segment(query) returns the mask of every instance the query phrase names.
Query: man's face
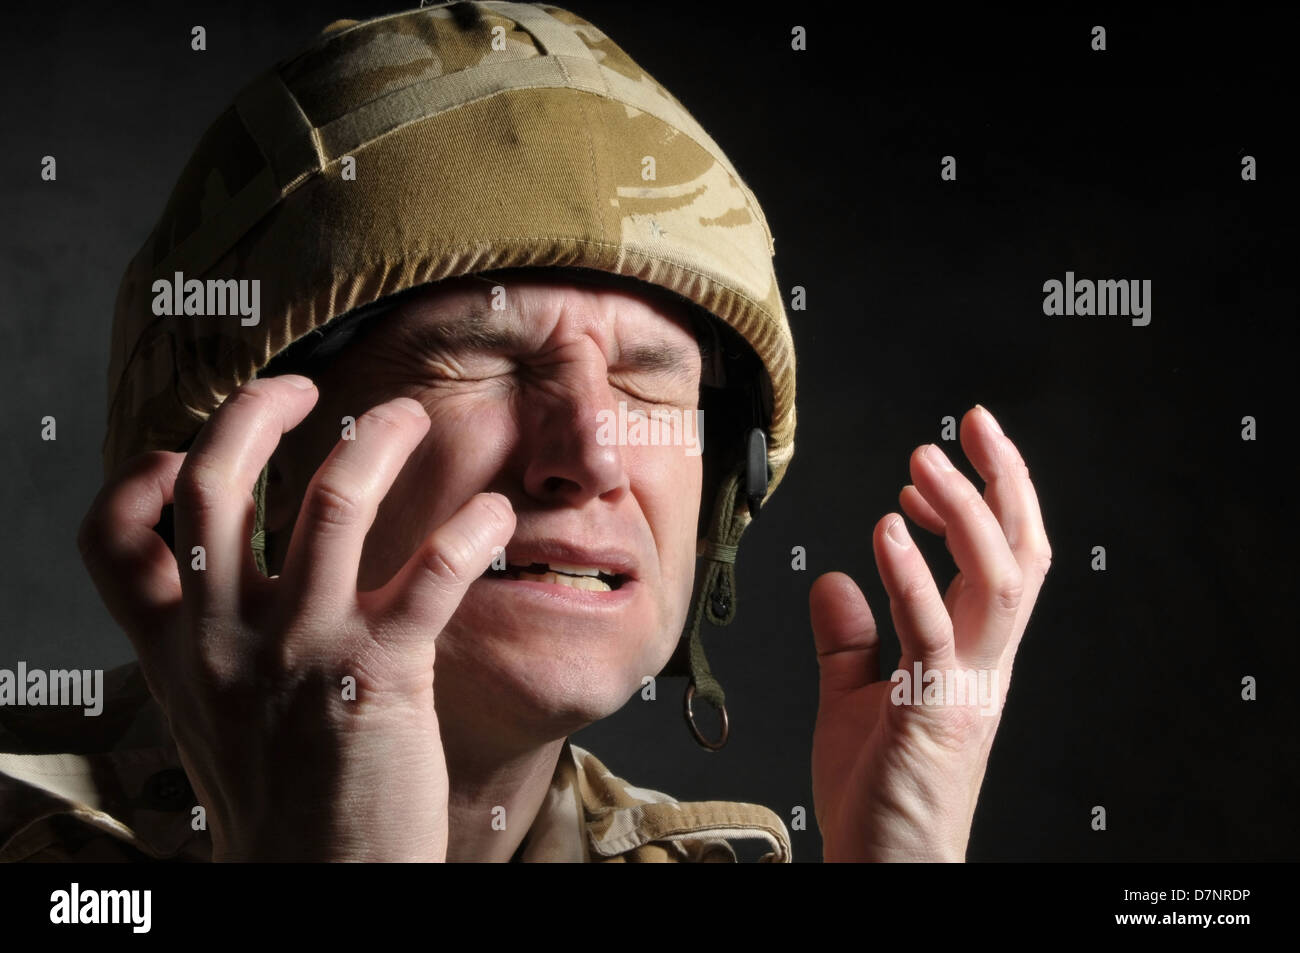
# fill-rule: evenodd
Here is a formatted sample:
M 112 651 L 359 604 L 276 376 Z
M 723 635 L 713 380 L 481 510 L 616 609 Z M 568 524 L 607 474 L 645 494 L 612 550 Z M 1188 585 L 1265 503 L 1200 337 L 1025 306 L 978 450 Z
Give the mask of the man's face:
M 473 278 L 451 281 L 385 315 L 343 351 L 319 381 L 320 401 L 307 421 L 284 438 L 274 462 L 267 524 L 274 535 L 273 572 L 311 476 L 340 438 L 341 422 L 397 395 L 414 398 L 426 409 L 432 425 L 383 502 L 364 548 L 358 586 L 365 591 L 383 586 L 429 535 L 477 492 L 496 491 L 511 499 L 518 524 L 505 556 L 511 566 L 538 563 L 619 571 L 618 589 L 600 591 L 487 575 L 472 584 L 448 626 L 437 637 L 436 691 L 440 707 L 513 725 L 537 725 L 556 738 L 615 712 L 671 655 L 686 618 L 693 577 L 702 479 L 701 456 L 680 445 L 618 446 L 599 436 L 600 412 L 626 410 L 691 412 L 698 407 L 701 358 L 688 316 L 676 306 L 618 288 L 569 283 L 541 272 L 505 285 L 505 310 L 492 310 L 491 282 Z

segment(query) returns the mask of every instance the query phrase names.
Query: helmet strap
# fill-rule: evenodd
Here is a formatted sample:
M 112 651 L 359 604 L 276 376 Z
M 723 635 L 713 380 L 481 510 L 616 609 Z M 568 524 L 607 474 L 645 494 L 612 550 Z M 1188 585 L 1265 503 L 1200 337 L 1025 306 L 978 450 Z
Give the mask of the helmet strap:
M 714 503 L 708 536 L 700 554 L 705 561 L 694 597 L 689 626 L 682 637 L 686 645 L 690 679 L 684 701 L 684 716 L 693 737 L 701 746 L 711 750 L 718 750 L 726 743 L 729 727 L 723 687 L 711 672 L 704 649 L 701 633 L 704 618 L 716 626 L 729 625 L 736 615 L 736 590 L 734 566 L 740 538 L 751 519 L 748 510 L 736 506 L 738 494 L 744 481 L 746 466 L 743 460 L 722 482 Z M 692 701 L 697 695 L 719 711 L 723 726 L 721 736 L 715 740 L 706 739 L 694 720 Z M 677 674 L 670 664 L 665 674 Z

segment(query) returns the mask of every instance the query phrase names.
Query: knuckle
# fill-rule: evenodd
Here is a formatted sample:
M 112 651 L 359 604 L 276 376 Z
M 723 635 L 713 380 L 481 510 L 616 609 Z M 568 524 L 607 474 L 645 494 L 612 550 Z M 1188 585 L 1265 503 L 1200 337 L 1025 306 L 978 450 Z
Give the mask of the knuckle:
M 316 479 L 306 495 L 302 507 L 302 515 L 313 525 L 344 527 L 356 526 L 367 518 L 367 505 L 362 496 L 354 489 L 327 479 Z
M 233 392 L 224 403 L 239 406 L 247 406 L 251 409 L 264 406 L 269 403 L 277 385 L 273 384 L 274 378 L 256 378 L 242 385 Z
M 362 422 L 366 424 L 368 428 L 377 428 L 384 432 L 390 437 L 398 434 L 407 429 L 412 419 L 407 415 L 403 415 L 386 406 L 379 406 L 367 411 L 362 418 Z
M 175 502 L 180 507 L 191 512 L 201 512 L 209 510 L 227 493 L 227 485 L 224 476 L 215 462 L 200 456 L 190 455 L 177 478 L 174 491 Z
M 216 695 L 228 694 L 236 690 L 245 677 L 243 666 L 233 661 L 228 654 L 213 646 L 205 646 L 196 650 L 190 663 L 193 681 L 205 693 Z
M 214 420 L 220 417 L 229 417 L 233 415 L 244 417 L 255 418 L 269 413 L 275 403 L 269 388 L 269 381 L 260 379 L 249 382 L 232 392 L 218 407 L 208 421 L 207 426 L 212 426 Z
M 183 453 L 159 450 L 140 452 L 121 464 L 107 482 L 111 493 L 116 494 L 138 482 L 173 466 L 173 461 L 185 459 Z
M 979 735 L 981 715 L 977 709 L 971 706 L 954 705 L 945 708 L 931 726 L 931 740 L 948 752 L 957 752 L 968 750 Z
M 920 572 L 906 575 L 900 582 L 898 589 L 898 597 L 905 602 L 920 602 L 926 597 L 929 587 L 928 582 Z
M 276 683 L 291 679 L 298 673 L 308 667 L 308 655 L 301 647 L 301 635 L 296 638 L 290 637 L 279 640 L 258 653 L 258 671 L 263 679 Z
M 885 757 L 891 766 L 905 770 L 912 776 L 917 776 L 918 766 L 933 763 L 933 756 L 937 753 L 948 756 L 962 752 L 970 745 L 970 721 L 956 707 L 919 705 L 891 708 L 895 719 L 907 718 L 910 722 L 907 727 L 896 731 L 897 742 Z
M 987 517 L 989 513 L 987 504 L 979 492 L 968 482 L 961 490 L 957 503 L 958 509 L 962 518 L 975 521 L 981 521 Z
M 134 458 L 135 466 L 131 472 L 137 475 L 163 470 L 173 465 L 173 461 L 183 460 L 184 454 L 173 451 L 155 450 L 145 452 Z
M 140 483 L 153 474 L 159 474 L 169 468 L 174 468 L 183 455 L 166 451 L 148 451 L 129 458 L 106 483 L 81 520 L 76 535 L 76 543 L 83 560 L 103 550 L 106 542 L 121 534 L 124 525 L 131 518 L 122 512 L 133 499 L 139 497 Z
M 423 564 L 427 572 L 448 588 L 458 586 L 464 579 L 470 559 L 469 548 L 465 540 L 434 540 L 425 547 L 423 554 Z
M 1024 590 L 1023 575 L 1019 570 L 1013 570 L 994 580 L 990 588 L 994 599 L 999 608 L 1009 611 L 1014 611 L 1020 606 Z
M 403 675 L 403 670 L 409 668 L 394 647 L 372 636 L 363 641 L 348 652 L 338 667 L 356 679 L 357 696 L 359 700 L 379 701 L 404 694 L 409 676 Z M 416 677 L 417 682 L 425 680 L 422 675 Z

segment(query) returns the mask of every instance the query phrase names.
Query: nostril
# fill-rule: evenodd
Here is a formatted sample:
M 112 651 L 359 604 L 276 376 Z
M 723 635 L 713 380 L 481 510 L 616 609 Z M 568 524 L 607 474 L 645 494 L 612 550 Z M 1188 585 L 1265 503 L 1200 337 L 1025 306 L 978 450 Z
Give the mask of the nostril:
M 562 477 L 554 476 L 545 478 L 543 486 L 546 492 L 550 494 L 557 494 L 563 491 L 567 485 L 573 485 L 572 481 Z

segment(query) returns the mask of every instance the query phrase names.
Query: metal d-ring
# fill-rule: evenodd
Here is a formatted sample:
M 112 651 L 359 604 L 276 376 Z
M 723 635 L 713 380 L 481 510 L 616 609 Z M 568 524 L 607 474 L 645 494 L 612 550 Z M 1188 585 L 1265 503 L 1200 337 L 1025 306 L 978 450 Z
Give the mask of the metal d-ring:
M 692 703 L 695 692 L 695 683 L 691 682 L 688 686 L 684 699 L 685 718 L 692 733 L 697 742 L 704 747 L 712 751 L 720 750 L 727 742 L 729 735 L 729 721 L 725 703 L 720 706 L 716 706 L 721 715 L 722 725 L 721 737 L 715 742 L 705 738 L 695 722 Z

